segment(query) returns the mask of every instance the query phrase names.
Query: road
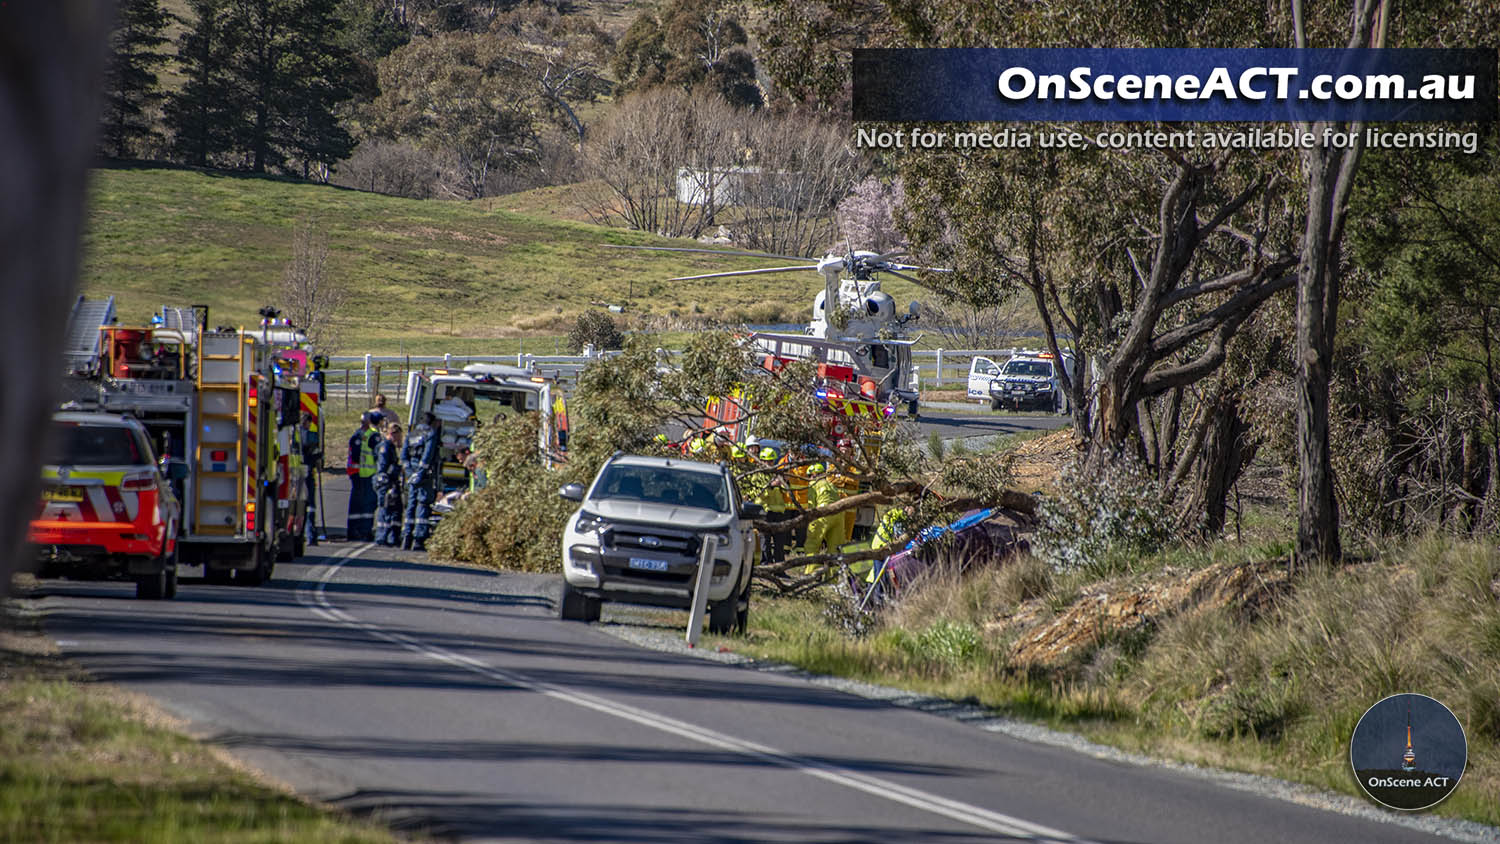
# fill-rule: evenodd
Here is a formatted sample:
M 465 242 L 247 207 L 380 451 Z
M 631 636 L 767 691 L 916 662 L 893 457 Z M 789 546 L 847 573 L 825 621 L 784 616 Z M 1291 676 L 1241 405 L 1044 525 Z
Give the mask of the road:
M 1054 430 L 1071 423 L 1071 416 L 1055 414 L 1008 414 L 984 412 L 975 404 L 972 410 L 965 412 L 946 407 L 931 408 L 923 405 L 917 422 L 920 436 L 925 439 L 935 432 L 944 440 L 1010 434 L 1033 430 Z
M 128 584 L 46 581 L 34 601 L 61 648 L 101 679 L 150 695 L 219 745 L 305 793 L 406 828 L 472 840 L 649 842 L 1091 840 L 1103 842 L 1408 842 L 1425 840 L 1414 830 L 1279 801 L 1164 768 L 1131 766 L 981 730 L 961 722 L 835 691 L 791 677 L 640 648 L 610 634 L 611 614 L 599 626 L 556 621 L 551 611 L 556 576 L 505 574 L 429 563 L 422 555 L 330 542 L 297 564 L 280 564 L 269 586 L 246 588 L 187 581 L 173 602 L 136 602 Z

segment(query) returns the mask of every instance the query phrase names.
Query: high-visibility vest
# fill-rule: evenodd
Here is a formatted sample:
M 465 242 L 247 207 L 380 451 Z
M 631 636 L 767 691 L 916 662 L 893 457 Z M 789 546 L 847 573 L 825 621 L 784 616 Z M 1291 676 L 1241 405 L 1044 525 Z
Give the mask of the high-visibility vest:
M 370 443 L 372 432 L 361 431 L 355 438 L 360 451 L 357 467 L 358 476 L 362 478 L 369 478 L 374 476 L 377 472 L 375 449 Z

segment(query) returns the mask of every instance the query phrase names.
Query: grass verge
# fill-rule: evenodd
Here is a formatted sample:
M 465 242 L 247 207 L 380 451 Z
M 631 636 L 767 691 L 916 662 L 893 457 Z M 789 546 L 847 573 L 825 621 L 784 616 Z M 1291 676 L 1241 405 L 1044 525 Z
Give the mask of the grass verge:
M 1469 767 L 1457 791 L 1433 812 L 1500 827 L 1500 549 L 1477 542 L 1432 537 L 1401 542 L 1373 561 L 1305 574 L 1253 612 L 1243 602 L 1203 599 L 1140 625 L 1112 628 L 1043 669 L 1019 659 L 1021 639 L 1100 595 L 1148 595 L 1197 571 L 1259 557 L 1270 563 L 1285 545 L 1272 542 L 1258 548 L 1226 544 L 1165 552 L 1108 578 L 1056 574 L 1034 557 L 960 578 L 936 577 L 863 628 L 839 599 L 758 600 L 748 637 L 710 641 L 752 657 L 792 663 L 806 669 L 981 704 L 1003 715 L 1036 721 L 1130 751 L 1296 781 L 1362 798 L 1348 763 L 1348 739 L 1364 709 L 1389 694 L 1421 691 L 1449 705 L 1464 726 L 1469 742 Z M 1031 625 L 1011 623 L 1029 615 Z
M 44 636 L 9 617 L 0 609 L 0 749 L 0 840 L 21 842 L 146 841 L 167 843 L 320 841 L 327 842 L 392 842 L 400 840 L 383 827 L 310 804 L 266 785 L 228 763 L 216 751 L 173 730 L 164 716 L 134 696 L 89 681 L 79 670 L 50 650 Z

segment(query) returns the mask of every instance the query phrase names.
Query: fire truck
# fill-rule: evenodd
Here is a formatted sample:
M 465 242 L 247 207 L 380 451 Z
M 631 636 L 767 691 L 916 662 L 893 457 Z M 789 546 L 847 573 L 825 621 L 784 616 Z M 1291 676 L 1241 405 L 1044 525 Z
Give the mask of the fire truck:
M 172 483 L 183 508 L 178 544 L 180 565 L 203 565 L 208 580 L 256 586 L 270 577 L 276 560 L 289 560 L 302 554 L 308 505 L 302 453 L 303 431 L 298 421 L 307 395 L 317 396 L 317 382 L 309 378 L 307 338 L 287 325 L 263 325 L 260 330 L 229 327 L 209 328 L 207 307 L 165 307 L 145 326 L 118 325 L 113 298 L 79 298 L 70 317 L 65 355 L 64 407 L 133 416 L 145 426 L 157 454 L 169 463 L 186 467 Z
M 853 364 L 852 355 L 839 364 L 839 353 L 850 354 L 848 344 L 787 334 L 787 344 L 775 346 L 776 352 L 763 352 L 766 334 L 755 341 L 760 367 L 774 373 L 792 360 L 820 360 L 817 365 L 818 385 L 815 391 L 829 438 L 843 447 L 856 448 L 871 457 L 878 457 L 883 429 L 897 411 L 888 394 L 886 401 L 878 401 L 879 389 Z M 709 399 L 700 428 L 685 433 L 682 445 L 685 453 L 692 453 L 695 437 L 703 437 L 705 443 L 716 448 L 726 444 L 747 444 L 755 436 L 754 397 L 753 383 L 734 389 L 729 395 Z M 874 507 L 862 506 L 849 513 L 843 541 L 864 538 L 875 528 L 877 515 Z M 864 486 L 856 475 L 839 475 L 836 483 L 847 496 L 863 490 Z M 799 507 L 806 507 L 806 480 L 792 488 Z M 790 475 L 806 479 L 806 466 L 792 469 Z
M 912 361 L 913 340 L 877 338 L 826 339 L 805 335 L 754 332 L 748 336 L 761 366 L 773 371 L 793 360 L 814 362 L 818 367 L 819 376 L 835 394 L 895 409 L 904 404 L 912 417 L 918 414 L 920 396 Z

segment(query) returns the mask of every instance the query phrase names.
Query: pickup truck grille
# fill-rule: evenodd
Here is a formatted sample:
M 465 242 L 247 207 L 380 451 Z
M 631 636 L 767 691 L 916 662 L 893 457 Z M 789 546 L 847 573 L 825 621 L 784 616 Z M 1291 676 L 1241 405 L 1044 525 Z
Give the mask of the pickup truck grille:
M 614 527 L 609 530 L 607 540 L 610 546 L 621 551 L 641 552 L 645 554 L 697 557 L 700 547 L 699 535 L 683 532 L 655 530 L 630 527 Z

